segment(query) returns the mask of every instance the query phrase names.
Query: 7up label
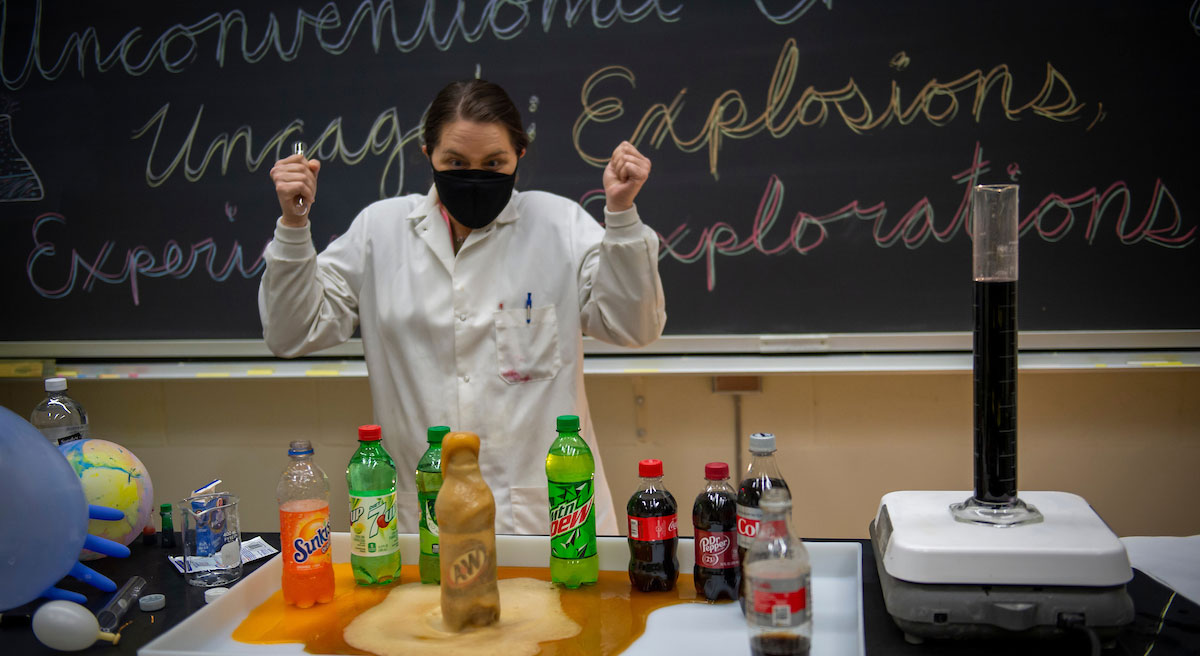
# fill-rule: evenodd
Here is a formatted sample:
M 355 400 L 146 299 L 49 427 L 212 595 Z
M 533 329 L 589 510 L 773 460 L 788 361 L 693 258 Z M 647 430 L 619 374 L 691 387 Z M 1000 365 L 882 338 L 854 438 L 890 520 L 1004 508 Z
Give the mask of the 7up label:
M 563 482 L 549 481 L 551 556 L 555 558 L 572 560 L 592 557 L 597 554 L 593 480 L 578 482 Z

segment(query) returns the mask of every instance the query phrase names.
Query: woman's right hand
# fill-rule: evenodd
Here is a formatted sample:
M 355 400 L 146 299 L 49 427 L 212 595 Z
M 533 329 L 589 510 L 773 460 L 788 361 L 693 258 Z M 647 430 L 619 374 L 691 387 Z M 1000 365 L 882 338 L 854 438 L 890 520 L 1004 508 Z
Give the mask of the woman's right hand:
M 306 214 L 299 213 L 296 201 L 297 197 L 303 198 L 306 207 L 310 207 L 315 200 L 320 161 L 313 159 L 306 159 L 302 154 L 294 154 L 284 159 L 277 161 L 270 171 L 280 205 L 283 224 L 292 227 L 303 227 L 308 221 Z

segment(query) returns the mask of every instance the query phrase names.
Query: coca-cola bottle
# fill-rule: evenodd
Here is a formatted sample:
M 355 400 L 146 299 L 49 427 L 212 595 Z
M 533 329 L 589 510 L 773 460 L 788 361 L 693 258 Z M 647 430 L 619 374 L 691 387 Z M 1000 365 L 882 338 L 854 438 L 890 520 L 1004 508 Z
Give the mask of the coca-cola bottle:
M 762 515 L 759 505 L 760 496 L 767 490 L 776 487 L 787 490 L 788 486 L 780 474 L 779 469 L 774 457 L 775 448 L 775 435 L 768 433 L 754 433 L 749 439 L 750 463 L 738 489 L 737 507 L 738 552 L 739 564 L 744 572 L 746 553 L 753 544 Z
M 673 590 L 678 576 L 678 560 L 676 551 L 678 543 L 677 502 L 662 484 L 663 469 L 661 460 L 652 459 L 639 461 L 640 486 L 627 503 L 628 531 L 628 542 L 630 550 L 630 558 L 628 569 L 630 581 L 636 589 L 644 592 Z
M 705 465 L 706 488 L 695 498 L 692 514 L 695 550 L 694 583 L 696 591 L 710 601 L 722 599 L 737 599 L 739 595 L 741 576 L 736 548 L 737 542 L 736 493 L 728 482 L 729 468 L 725 462 L 712 462 Z

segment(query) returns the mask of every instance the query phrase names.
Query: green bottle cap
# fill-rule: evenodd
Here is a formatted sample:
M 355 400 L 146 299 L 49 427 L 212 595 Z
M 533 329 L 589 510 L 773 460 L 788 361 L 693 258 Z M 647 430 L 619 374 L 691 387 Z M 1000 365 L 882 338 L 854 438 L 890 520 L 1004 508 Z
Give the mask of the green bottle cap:
M 446 426 L 434 426 L 428 428 L 427 435 L 427 442 L 431 444 L 441 444 L 445 436 L 450 432 L 450 428 Z
M 172 503 L 164 503 L 160 505 L 160 512 L 171 513 L 172 511 Z
M 578 432 L 580 425 L 579 417 L 574 415 L 564 415 L 557 417 L 557 432 Z

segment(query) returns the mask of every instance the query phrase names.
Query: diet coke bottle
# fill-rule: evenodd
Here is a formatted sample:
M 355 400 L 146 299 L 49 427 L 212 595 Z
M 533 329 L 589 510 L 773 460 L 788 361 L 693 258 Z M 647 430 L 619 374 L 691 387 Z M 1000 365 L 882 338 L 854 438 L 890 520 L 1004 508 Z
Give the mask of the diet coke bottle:
M 737 534 L 736 493 L 728 482 L 729 468 L 725 462 L 712 462 L 705 465 L 706 488 L 695 498 L 692 514 L 695 552 L 694 583 L 696 591 L 710 601 L 715 601 L 723 598 L 732 600 L 738 598 L 741 580 L 740 567 L 737 555 Z
M 749 448 L 751 455 L 751 461 L 739 487 L 737 501 L 737 519 L 739 563 L 744 573 L 746 553 L 753 544 L 762 515 L 759 505 L 760 496 L 768 489 L 779 488 L 787 490 L 788 486 L 780 474 L 774 457 L 775 449 L 775 435 L 768 433 L 756 433 L 749 437 Z

